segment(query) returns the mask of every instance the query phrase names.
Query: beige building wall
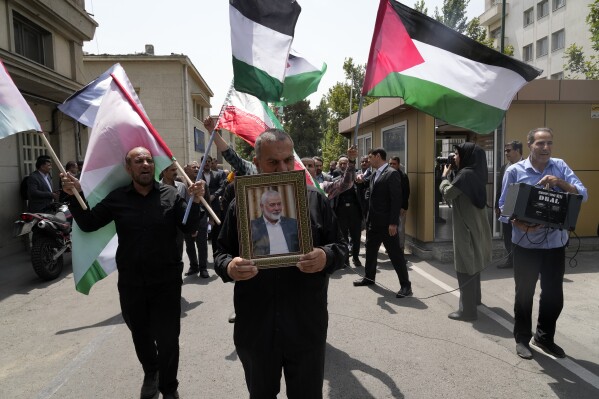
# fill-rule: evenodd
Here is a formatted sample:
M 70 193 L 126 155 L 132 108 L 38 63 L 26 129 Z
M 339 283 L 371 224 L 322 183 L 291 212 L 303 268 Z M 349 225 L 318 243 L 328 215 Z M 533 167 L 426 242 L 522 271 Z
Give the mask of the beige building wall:
M 506 114 L 505 142 L 516 140 L 526 143 L 526 135 L 532 128 L 546 126 L 554 129 L 554 141 L 553 156 L 564 159 L 588 189 L 589 201 L 582 205 L 576 228 L 576 234 L 581 237 L 596 237 L 599 220 L 599 152 L 599 115 L 592 117 L 592 109 L 599 113 L 599 81 L 545 80 L 534 80 L 520 91 Z M 382 145 L 382 130 L 399 122 L 407 122 L 407 159 L 402 159 L 410 180 L 411 193 L 405 233 L 425 245 L 434 241 L 435 218 L 434 207 L 436 189 L 434 168 L 436 152 L 435 145 L 435 118 L 406 106 L 401 99 L 383 98 L 363 109 L 358 136 L 373 132 L 373 148 Z M 352 140 L 356 119 L 356 114 L 339 122 L 339 132 Z M 529 156 L 528 148 L 524 144 L 524 156 Z M 489 137 L 480 135 L 479 139 Z
M 201 121 L 201 116 L 209 116 L 210 99 L 213 94 L 187 56 L 181 55 L 166 56 L 143 54 L 136 55 L 116 55 L 104 56 L 88 55 L 84 56 L 85 73 L 90 81 L 117 63 L 121 64 L 135 89 L 146 112 L 153 125 L 169 147 L 178 161 L 183 165 L 191 160 L 199 160 L 203 153 L 195 150 L 194 145 L 194 129 L 198 129 L 204 132 L 204 140 L 207 145 L 209 132 L 205 130 Z
M 0 58 L 17 86 L 31 107 L 44 131 L 48 133 L 49 140 L 62 162 L 76 159 L 80 154 L 78 132 L 73 121 L 58 112 L 56 106 L 81 87 L 84 82 L 81 75 L 82 65 L 82 42 L 92 40 L 97 23 L 86 13 L 83 0 L 63 1 L 31 0 L 0 0 Z M 33 150 L 27 149 L 27 141 L 33 137 L 20 133 L 1 140 L 0 145 L 0 183 L 2 187 L 2 206 L 0 210 L 0 257 L 23 249 L 21 240 L 12 238 L 12 225 L 25 205 L 20 199 L 19 190 L 21 180 L 32 171 L 32 167 L 38 154 L 48 152 L 44 147 L 38 146 Z M 15 34 L 15 18 L 18 14 L 29 23 L 45 32 L 44 50 L 47 62 L 44 64 L 17 53 Z M 54 185 L 58 187 L 57 169 L 54 168 Z
M 588 5 L 594 2 L 594 0 L 548 0 L 548 15 L 538 18 L 539 5 L 543 3 L 543 0 L 506 0 L 505 46 L 512 45 L 514 49 L 514 57 L 520 60 L 524 60 L 542 70 L 541 78 L 562 79 L 564 50 L 574 43 L 583 47 L 583 51 L 588 55 L 592 52 L 589 29 L 585 21 L 589 11 Z M 476 0 L 485 3 L 485 12 L 479 16 L 481 25 L 487 27 L 489 35 L 496 37 L 494 46 L 499 49 L 502 8 L 502 0 Z M 563 30 L 566 45 L 553 48 L 553 34 Z M 537 55 L 538 40 L 546 37 L 548 41 L 548 52 L 544 55 Z M 532 45 L 533 55 L 531 60 L 524 59 L 524 47 Z M 525 25 L 525 12 L 532 9 L 533 19 L 531 23 Z M 583 78 L 583 76 L 571 76 L 575 78 Z

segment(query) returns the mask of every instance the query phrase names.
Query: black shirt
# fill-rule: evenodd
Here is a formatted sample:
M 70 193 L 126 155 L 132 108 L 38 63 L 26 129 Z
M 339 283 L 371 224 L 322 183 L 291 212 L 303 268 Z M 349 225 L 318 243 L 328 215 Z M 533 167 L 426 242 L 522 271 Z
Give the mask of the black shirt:
M 308 204 L 312 237 L 314 246 L 322 248 L 326 255 L 326 264 L 324 269 L 317 273 L 303 273 L 295 266 L 271 269 L 261 269 L 256 276 L 248 280 L 236 282 L 234 292 L 236 319 L 234 330 L 234 341 L 237 346 L 261 350 L 265 350 L 278 338 L 295 350 L 299 350 L 324 344 L 328 325 L 327 296 L 329 274 L 343 265 L 348 249 L 340 233 L 335 215 L 327 199 L 314 189 L 308 187 Z M 228 263 L 240 253 L 237 227 L 236 200 L 229 207 L 218 240 L 219 246 L 215 258 L 215 270 L 224 281 L 232 281 L 227 272 Z
M 119 241 L 116 256 L 116 261 L 119 274 L 119 284 L 141 286 L 176 281 L 180 281 L 183 266 L 176 242 L 176 229 L 180 228 L 184 233 L 191 233 L 197 230 L 200 208 L 198 204 L 193 203 L 186 226 L 182 224 L 186 203 L 172 186 L 155 182 L 153 188 L 148 195 L 143 196 L 134 189 L 133 184 L 116 189 L 109 194 L 91 210 L 83 211 L 76 201 L 71 201 L 70 209 L 80 229 L 86 232 L 96 231 L 114 220 Z

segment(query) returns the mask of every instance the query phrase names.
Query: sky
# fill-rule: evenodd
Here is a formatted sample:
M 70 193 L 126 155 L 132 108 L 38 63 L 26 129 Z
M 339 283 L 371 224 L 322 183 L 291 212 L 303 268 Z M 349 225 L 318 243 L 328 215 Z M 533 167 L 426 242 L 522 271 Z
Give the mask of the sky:
M 84 51 L 91 54 L 131 54 L 144 52 L 146 43 L 154 45 L 155 55 L 183 54 L 187 55 L 213 92 L 211 115 L 218 114 L 233 78 L 230 40 L 229 5 L 226 0 L 172 0 L 168 2 L 159 2 L 135 0 L 85 0 L 86 10 L 99 25 L 92 41 L 84 43 Z M 367 61 L 379 0 L 298 0 L 302 10 L 297 23 L 292 47 L 314 64 L 327 63 L 327 70 L 317 92 L 308 97 L 313 108 L 330 87 L 345 80 L 342 67 L 345 58 L 351 57 L 359 65 Z M 467 10 L 468 19 L 478 16 L 484 11 L 484 0 L 471 0 Z M 429 16 L 433 15 L 435 6 L 441 7 L 443 0 L 425 0 Z M 412 8 L 417 0 L 401 1 Z M 89 82 L 96 76 L 87 76 Z

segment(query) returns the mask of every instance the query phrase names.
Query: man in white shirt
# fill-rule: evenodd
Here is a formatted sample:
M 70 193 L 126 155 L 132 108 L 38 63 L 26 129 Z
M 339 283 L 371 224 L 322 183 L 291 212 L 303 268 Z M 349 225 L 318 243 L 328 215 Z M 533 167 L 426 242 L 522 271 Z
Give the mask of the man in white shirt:
M 272 190 L 268 190 L 262 194 L 260 202 L 260 207 L 262 211 L 262 216 L 251 221 L 252 254 L 255 256 L 272 255 L 299 252 L 299 244 L 297 224 L 297 220 L 295 219 L 282 216 L 282 200 L 280 194 L 276 191 Z

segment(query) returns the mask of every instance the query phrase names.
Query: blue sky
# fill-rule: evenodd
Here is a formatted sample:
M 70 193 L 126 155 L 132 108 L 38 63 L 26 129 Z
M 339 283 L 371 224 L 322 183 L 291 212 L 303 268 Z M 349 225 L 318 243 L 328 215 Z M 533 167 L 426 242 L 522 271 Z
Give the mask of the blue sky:
M 218 114 L 232 79 L 228 1 L 173 0 L 153 7 L 154 2 L 135 0 L 86 0 L 86 9 L 99 24 L 94 40 L 84 44 L 84 51 L 94 54 L 128 54 L 144 52 L 145 44 L 153 44 L 157 55 L 165 55 L 173 53 L 187 54 L 214 93 L 212 100 L 212 114 Z M 293 48 L 311 61 L 326 61 L 328 68 L 317 92 L 308 98 L 313 107 L 335 82 L 344 80 L 342 67 L 345 57 L 352 57 L 358 64 L 364 64 L 367 59 L 379 0 L 298 0 L 302 9 L 296 28 Z M 469 18 L 480 15 L 484 10 L 484 0 L 471 0 L 468 9 Z M 432 16 L 434 8 L 442 4 L 442 0 L 424 0 Z M 416 0 L 403 2 L 412 7 Z M 95 76 L 88 76 L 86 80 L 92 80 Z

